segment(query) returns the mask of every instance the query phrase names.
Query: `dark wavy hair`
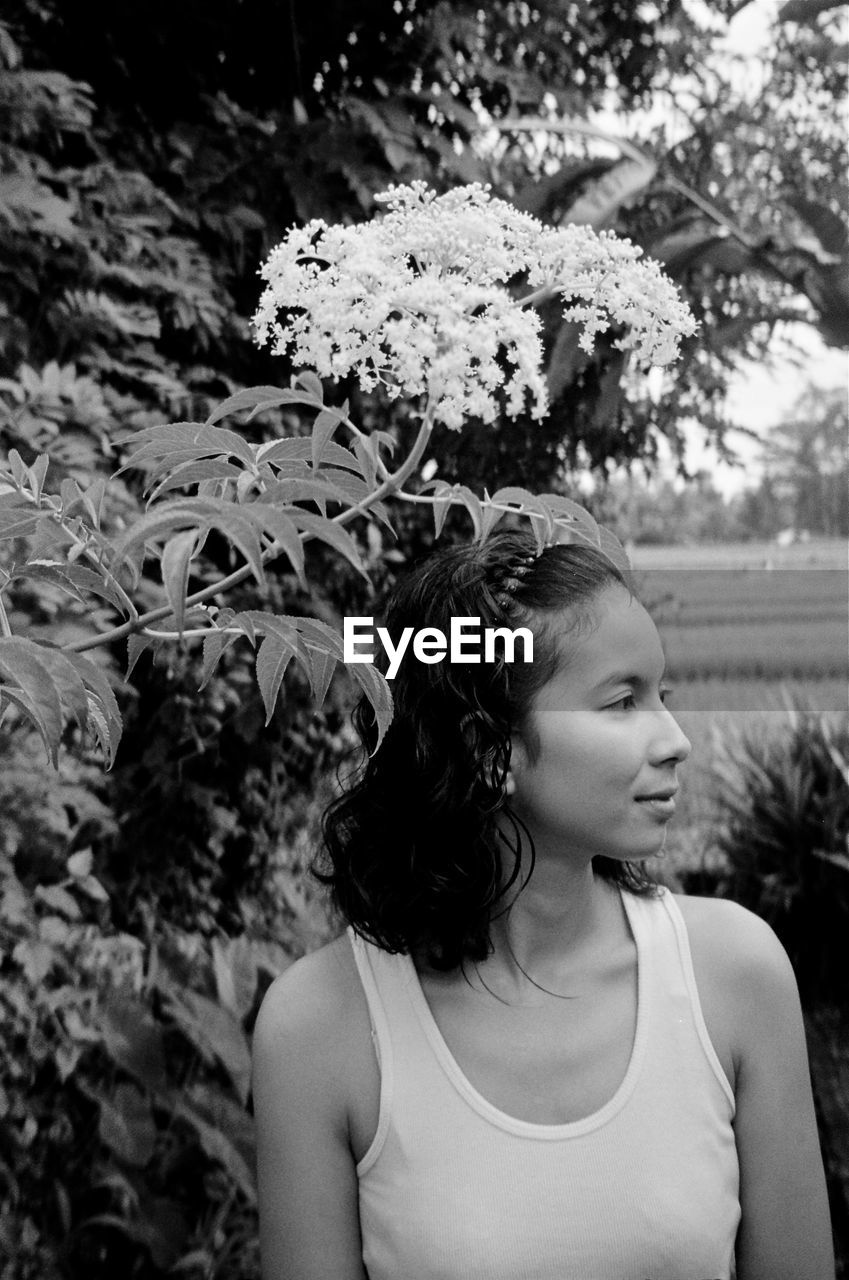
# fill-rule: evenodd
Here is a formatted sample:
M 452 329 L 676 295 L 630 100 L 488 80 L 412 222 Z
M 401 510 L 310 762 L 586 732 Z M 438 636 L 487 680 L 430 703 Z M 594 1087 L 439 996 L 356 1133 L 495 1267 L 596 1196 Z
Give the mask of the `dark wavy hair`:
M 481 962 L 491 953 L 490 925 L 524 865 L 524 838 L 529 843 L 529 861 L 522 889 L 532 874 L 535 856 L 531 835 L 510 809 L 505 790 L 512 733 L 520 732 L 533 762 L 540 747 L 527 717 L 533 695 L 569 661 L 562 642 L 564 611 L 569 633 L 581 634 L 598 624 L 592 605 L 604 590 L 617 583 L 633 596 L 629 582 L 612 561 L 589 543 L 554 544 L 535 557 L 536 543 L 530 531 L 509 528 L 468 545 L 443 547 L 412 568 L 393 591 L 384 623 L 395 645 L 404 627 L 437 627 L 448 637 L 452 617 L 479 617 L 481 627 L 528 626 L 534 635 L 534 662 L 505 662 L 502 643 L 493 664 L 422 663 L 407 650 L 392 685 L 394 719 L 376 753 L 377 727 L 371 703 L 363 696 L 352 715 L 364 752 L 353 784 L 329 804 L 322 818 L 323 847 L 314 859 L 312 874 L 329 889 L 333 908 L 355 931 L 388 952 L 421 955 L 436 969 L 453 970 L 467 960 Z M 598 856 L 592 862 L 596 874 L 639 895 L 656 895 L 657 887 L 640 865 Z M 499 813 L 510 820 L 516 844 L 496 832 Z M 505 875 L 505 851 L 514 859 L 509 875 Z

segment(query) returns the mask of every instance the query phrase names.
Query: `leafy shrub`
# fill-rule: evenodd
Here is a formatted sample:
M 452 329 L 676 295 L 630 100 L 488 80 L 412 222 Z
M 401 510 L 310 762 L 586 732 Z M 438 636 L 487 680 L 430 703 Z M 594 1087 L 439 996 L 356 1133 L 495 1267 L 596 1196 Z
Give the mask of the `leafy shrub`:
M 712 838 L 714 858 L 713 889 L 717 896 L 731 898 L 757 913 L 773 927 L 791 958 L 805 1004 L 827 1001 L 846 1002 L 845 974 L 849 971 L 849 716 L 835 723 L 826 714 L 810 709 L 798 699 L 790 703 L 788 732 L 760 738 L 750 733 L 729 733 L 725 740 L 715 728 L 714 782 L 717 823 Z M 705 875 L 685 876 L 686 891 L 706 892 Z
M 297 955 L 327 939 L 328 927 L 319 902 L 303 892 L 297 846 L 278 861 L 267 894 L 276 896 L 273 937 L 258 910 L 251 934 L 208 936 L 162 924 L 148 943 L 117 927 L 108 893 L 96 875 L 89 847 L 68 854 L 86 830 L 110 817 L 79 785 L 86 766 L 65 757 L 51 792 L 42 789 L 46 767 L 24 744 L 6 752 L 13 768 L 0 774 L 13 803 L 0 850 L 0 1043 L 0 1275 L 3 1280 L 111 1280 L 117 1274 L 156 1278 L 170 1273 L 221 1280 L 254 1280 L 259 1276 L 252 1125 L 249 1113 L 250 1031 L 266 986 Z M 20 855 L 31 839 L 45 855 L 35 860 Z

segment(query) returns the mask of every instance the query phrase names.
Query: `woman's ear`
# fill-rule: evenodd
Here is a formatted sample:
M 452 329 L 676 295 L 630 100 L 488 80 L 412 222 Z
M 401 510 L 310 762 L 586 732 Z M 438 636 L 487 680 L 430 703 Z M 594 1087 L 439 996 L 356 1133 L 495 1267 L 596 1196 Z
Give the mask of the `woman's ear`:
M 510 759 L 505 780 L 505 790 L 508 797 L 514 795 L 516 790 L 516 780 L 524 768 L 527 758 L 526 749 L 520 736 L 514 733 L 511 740 Z

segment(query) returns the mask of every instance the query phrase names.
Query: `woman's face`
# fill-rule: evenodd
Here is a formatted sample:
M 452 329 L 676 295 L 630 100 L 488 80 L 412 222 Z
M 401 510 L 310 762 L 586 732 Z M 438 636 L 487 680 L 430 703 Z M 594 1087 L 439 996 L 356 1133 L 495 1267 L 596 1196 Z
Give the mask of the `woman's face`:
M 657 630 L 645 609 L 617 584 L 605 590 L 591 606 L 599 626 L 578 636 L 563 634 L 570 662 L 533 697 L 529 718 L 538 740 L 538 753 L 533 761 L 520 734 L 514 734 L 508 792 L 512 809 L 530 830 L 539 857 L 587 859 L 600 855 L 623 860 L 638 860 L 655 854 L 662 848 L 672 806 L 647 803 L 639 798 L 678 789 L 677 766 L 689 756 L 692 746 L 663 702 L 665 660 Z

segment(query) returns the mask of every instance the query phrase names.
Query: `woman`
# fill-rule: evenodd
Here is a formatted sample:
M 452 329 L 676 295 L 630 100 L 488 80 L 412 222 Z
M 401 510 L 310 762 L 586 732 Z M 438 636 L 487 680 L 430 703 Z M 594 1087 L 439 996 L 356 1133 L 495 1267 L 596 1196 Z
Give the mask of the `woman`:
M 786 953 L 766 923 L 733 902 L 680 896 L 652 883 L 641 864 L 661 851 L 690 744 L 665 705 L 664 656 L 656 628 L 615 565 L 590 545 L 548 546 L 538 557 L 530 534 L 504 530 L 472 546 L 441 550 L 410 573 L 394 595 L 386 625 L 395 639 L 406 626 L 450 631 L 451 617 L 479 618 L 482 627 L 529 627 L 534 637 L 533 663 L 503 649 L 494 664 L 404 659 L 394 684 L 395 720 L 355 786 L 325 815 L 326 881 L 348 929 L 339 939 L 289 968 L 269 989 L 256 1027 L 254 1080 L 264 1280 L 709 1280 L 790 1280 L 834 1280 L 827 1200 L 796 984 Z M 377 741 L 370 708 L 362 703 L 355 717 L 366 748 Z

